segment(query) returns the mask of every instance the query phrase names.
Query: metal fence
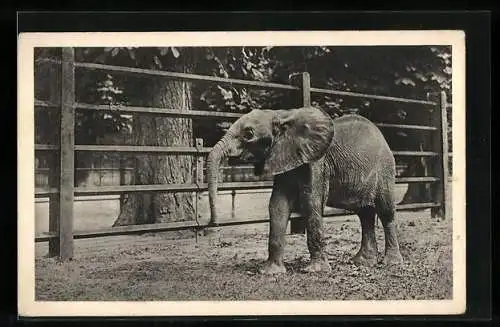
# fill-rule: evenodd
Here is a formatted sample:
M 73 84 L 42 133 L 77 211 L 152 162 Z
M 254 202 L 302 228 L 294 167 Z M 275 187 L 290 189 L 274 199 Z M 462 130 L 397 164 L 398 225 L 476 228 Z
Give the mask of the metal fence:
M 197 138 L 195 147 L 174 147 L 119 145 L 75 145 L 75 110 L 86 110 L 156 115 L 166 117 L 235 120 L 242 115 L 237 113 L 198 111 L 179 111 L 172 109 L 130 106 L 111 107 L 107 105 L 81 103 L 75 102 L 75 69 L 99 70 L 144 76 L 151 78 L 163 78 L 202 83 L 218 83 L 266 89 L 277 89 L 298 92 L 301 96 L 303 106 L 311 106 L 311 94 L 325 94 L 421 106 L 432 107 L 432 126 L 377 123 L 381 129 L 403 129 L 432 134 L 432 151 L 392 151 L 396 157 L 426 157 L 432 159 L 432 176 L 404 177 L 397 178 L 397 183 L 431 183 L 433 202 L 398 205 L 397 210 L 430 208 L 433 216 L 447 217 L 445 201 L 447 192 L 448 160 L 447 125 L 446 109 L 448 105 L 445 92 L 441 92 L 439 101 L 420 100 L 338 91 L 311 87 L 309 73 L 302 73 L 300 86 L 207 76 L 82 62 L 75 62 L 74 48 L 62 48 L 62 61 L 48 59 L 44 61 L 59 65 L 62 73 L 61 90 L 61 104 L 35 100 L 35 106 L 42 110 L 60 109 L 60 136 L 58 145 L 35 144 L 35 151 L 54 151 L 57 159 L 49 177 L 49 187 L 35 189 L 35 197 L 49 197 L 49 232 L 35 237 L 35 241 L 49 241 L 49 255 L 65 260 L 73 257 L 74 239 L 104 236 L 185 229 L 200 229 L 208 226 L 192 221 L 140 225 L 122 226 L 92 231 L 74 232 L 73 227 L 73 215 L 74 196 L 89 195 L 119 194 L 137 192 L 194 192 L 198 195 L 207 190 L 207 185 L 204 180 L 204 158 L 212 148 L 203 146 L 203 140 Z M 74 157 L 76 151 L 85 152 L 110 152 L 122 154 L 180 154 L 193 156 L 196 163 L 196 183 L 188 184 L 92 186 L 78 187 L 74 185 Z M 272 181 L 251 181 L 249 182 L 224 182 L 220 184 L 219 190 L 240 190 L 270 188 Z M 304 218 L 294 213 L 291 218 L 291 232 L 304 232 Z M 268 217 L 256 220 L 220 222 L 220 225 L 230 225 L 268 222 Z M 349 214 L 346 210 L 333 209 L 325 212 L 325 216 L 335 216 Z

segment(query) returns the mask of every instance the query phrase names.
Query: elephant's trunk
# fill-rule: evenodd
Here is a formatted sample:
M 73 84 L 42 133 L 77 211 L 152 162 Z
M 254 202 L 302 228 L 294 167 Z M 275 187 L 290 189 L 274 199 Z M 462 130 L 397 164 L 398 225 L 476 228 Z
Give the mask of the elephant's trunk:
M 216 225 L 218 220 L 216 205 L 217 190 L 218 184 L 218 179 L 220 163 L 229 155 L 236 152 L 238 147 L 238 141 L 234 136 L 228 133 L 213 147 L 207 158 L 207 176 L 210 213 L 211 214 L 210 221 L 210 225 Z

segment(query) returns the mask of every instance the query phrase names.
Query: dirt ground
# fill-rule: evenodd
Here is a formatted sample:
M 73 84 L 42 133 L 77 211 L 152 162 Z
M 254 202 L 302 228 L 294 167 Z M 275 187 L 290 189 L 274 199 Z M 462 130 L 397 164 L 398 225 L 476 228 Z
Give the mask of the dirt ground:
M 401 250 L 404 260 L 403 266 L 389 268 L 379 265 L 372 268 L 356 267 L 349 261 L 359 248 L 360 226 L 356 216 L 325 218 L 325 225 L 328 237 L 327 253 L 333 271 L 328 274 L 304 274 L 299 271 L 309 260 L 305 235 L 287 235 L 285 262 L 288 272 L 280 276 L 265 276 L 255 273 L 267 256 L 267 224 L 251 225 L 240 227 L 225 227 L 219 236 L 178 239 L 171 233 L 162 233 L 133 236 L 110 237 L 75 241 L 75 259 L 66 263 L 58 263 L 55 259 L 42 257 L 47 252 L 45 243 L 36 245 L 36 300 L 45 300 L 208 300 L 298 300 L 443 299 L 452 299 L 452 220 L 440 221 L 431 218 L 427 210 L 418 212 L 399 212 L 397 216 Z M 380 256 L 384 250 L 383 231 L 380 223 L 376 229 Z

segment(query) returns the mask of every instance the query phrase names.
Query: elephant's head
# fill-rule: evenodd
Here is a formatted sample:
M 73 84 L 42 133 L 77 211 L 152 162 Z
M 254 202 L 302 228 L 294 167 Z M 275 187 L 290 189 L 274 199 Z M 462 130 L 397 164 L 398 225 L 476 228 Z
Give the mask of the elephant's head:
M 219 166 L 222 160 L 227 157 L 239 157 L 247 159 L 253 158 L 256 175 L 268 174 L 275 175 L 289 171 L 307 163 L 313 162 L 319 159 L 324 155 L 332 140 L 334 132 L 332 119 L 321 110 L 313 107 L 284 110 L 254 110 L 235 121 L 221 140 L 216 144 L 208 155 L 207 168 L 207 176 L 209 195 L 209 201 L 211 213 L 211 224 L 217 220 L 216 203 L 217 181 Z

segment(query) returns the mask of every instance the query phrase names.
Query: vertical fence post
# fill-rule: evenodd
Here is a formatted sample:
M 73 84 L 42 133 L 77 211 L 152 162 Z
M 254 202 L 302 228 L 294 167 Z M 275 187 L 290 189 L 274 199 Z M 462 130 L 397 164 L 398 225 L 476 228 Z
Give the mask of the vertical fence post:
M 59 203 L 60 207 L 59 216 L 59 226 L 60 260 L 66 260 L 71 259 L 73 255 L 73 215 L 74 193 L 74 138 L 75 104 L 75 79 L 74 56 L 74 49 L 68 47 L 62 49 L 62 97 L 60 131 L 60 182 Z
M 58 193 L 50 195 L 49 200 L 49 232 L 59 233 L 60 204 L 59 200 L 59 191 Z M 49 187 L 59 189 L 60 173 L 60 154 L 56 151 L 51 155 L 49 163 L 51 170 L 49 173 Z M 49 239 L 48 248 L 48 257 L 57 257 L 61 255 L 60 248 L 60 241 L 59 237 Z
M 433 147 L 440 155 L 435 158 L 433 171 L 439 179 L 438 183 L 433 184 L 432 194 L 434 201 L 438 202 L 441 206 L 430 209 L 432 217 L 440 217 L 443 219 L 447 219 L 448 212 L 447 214 L 446 206 L 448 199 L 448 147 L 447 128 L 448 130 L 447 121 L 447 97 L 444 91 L 440 93 L 440 100 L 433 113 L 433 125 L 438 128 L 437 133 L 433 138 Z
M 310 75 L 308 72 L 304 72 L 301 74 L 302 84 L 301 82 L 302 100 L 302 106 L 307 107 L 307 106 L 311 106 L 311 92 L 310 90 L 311 86 L 310 79 Z
M 300 84 L 301 90 L 301 104 L 303 107 L 307 107 L 311 105 L 311 93 L 310 89 L 311 87 L 310 80 L 310 76 L 308 72 L 303 72 L 301 75 L 301 86 Z M 291 220 L 290 225 L 290 230 L 291 234 L 305 234 L 306 226 L 306 221 L 304 217 L 296 218 Z
M 235 220 L 235 205 L 236 191 L 233 189 L 231 192 L 231 219 Z
M 203 184 L 204 180 L 203 168 L 204 164 L 204 158 L 202 155 L 198 155 L 196 159 L 196 183 L 199 187 Z M 199 203 L 202 199 L 202 193 L 199 189 L 196 192 L 195 210 L 196 214 L 196 221 L 198 221 L 199 217 L 200 219 L 202 215 L 199 209 Z M 199 138 L 195 139 L 195 144 L 198 151 L 200 151 L 203 147 L 203 139 Z
M 49 85 L 50 89 L 50 101 L 58 104 L 61 108 L 61 71 L 59 66 L 52 66 L 51 64 Z M 59 190 L 60 163 L 60 154 L 58 150 L 50 153 L 48 160 L 49 171 L 48 180 L 48 184 L 49 188 L 53 188 Z M 59 204 L 59 193 L 49 195 L 49 232 L 58 234 L 59 228 L 60 205 Z M 58 237 L 54 238 L 51 238 L 48 243 L 48 257 L 56 257 L 60 256 L 60 241 Z M 57 116 L 57 127 L 60 123 L 60 110 Z M 55 142 L 59 143 L 59 140 L 52 140 Z

